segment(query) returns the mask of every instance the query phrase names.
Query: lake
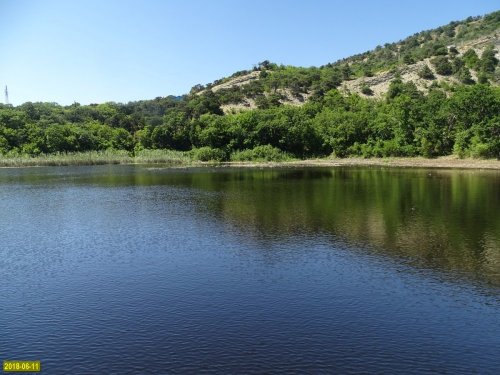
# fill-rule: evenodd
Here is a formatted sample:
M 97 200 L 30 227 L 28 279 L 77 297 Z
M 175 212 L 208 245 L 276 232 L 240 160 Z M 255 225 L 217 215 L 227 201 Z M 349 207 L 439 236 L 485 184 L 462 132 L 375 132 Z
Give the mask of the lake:
M 199 168 L 173 169 L 142 166 L 97 166 L 0 169 L 0 359 L 41 360 L 43 374 L 124 374 L 403 373 L 494 374 L 500 367 L 500 172 L 380 168 L 283 168 L 271 169 Z

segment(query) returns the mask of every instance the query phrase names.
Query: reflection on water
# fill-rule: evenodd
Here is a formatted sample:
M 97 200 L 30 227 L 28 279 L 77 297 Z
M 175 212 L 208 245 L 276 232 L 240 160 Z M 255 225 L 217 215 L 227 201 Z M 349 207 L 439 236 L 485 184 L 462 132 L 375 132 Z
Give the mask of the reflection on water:
M 190 201 L 199 212 L 208 211 L 228 224 L 240 229 L 245 235 L 264 240 L 266 236 L 286 238 L 291 234 L 298 233 L 305 235 L 326 234 L 362 245 L 370 245 L 373 251 L 405 261 L 415 266 L 452 271 L 457 275 L 500 286 L 500 172 L 476 171 L 358 168 L 263 169 L 254 170 L 202 169 L 194 170 L 112 166 L 87 169 L 85 173 L 75 174 L 73 169 L 52 170 L 44 168 L 34 173 L 24 173 L 16 169 L 2 179 L 30 184 L 58 184 L 63 183 L 104 186 L 108 187 L 168 185 L 214 193 L 207 200 L 205 195 L 192 197 Z
M 167 169 L 157 168 L 102 166 L 76 169 L 72 168 L 11 169 L 0 176 L 0 182 L 40 186 L 67 184 L 103 186 L 113 188 L 122 186 L 174 186 L 212 192 L 211 199 L 196 195 L 190 198 L 190 203 L 198 203 L 195 207 L 199 212 L 207 211 L 255 239 L 280 236 L 285 239 L 292 233 L 314 234 L 323 233 L 363 245 L 371 245 L 371 250 L 403 260 L 417 266 L 452 271 L 463 276 L 500 286 L 500 172 L 477 171 L 359 168 L 259 169 Z
M 44 370 L 49 374 L 124 373 L 414 373 L 494 373 L 500 365 L 500 209 L 500 172 L 365 168 L 253 169 L 202 168 L 198 169 L 167 169 L 136 166 L 100 166 L 96 167 L 0 169 L 0 298 L 0 354 L 5 359 L 41 359 Z
M 359 243 L 370 245 L 383 254 L 405 259 L 415 265 L 453 271 L 500 286 L 500 174 L 448 171 L 380 170 L 354 169 L 332 169 L 328 170 L 240 172 L 232 179 L 226 180 L 223 188 L 214 183 L 213 189 L 222 189 L 225 194 L 220 196 L 216 207 L 227 221 L 232 222 L 259 235 L 264 235 L 268 232 L 285 236 L 293 232 L 316 233 L 326 233 Z M 204 175 L 208 180 L 214 176 Z M 205 182 L 199 185 L 209 185 Z

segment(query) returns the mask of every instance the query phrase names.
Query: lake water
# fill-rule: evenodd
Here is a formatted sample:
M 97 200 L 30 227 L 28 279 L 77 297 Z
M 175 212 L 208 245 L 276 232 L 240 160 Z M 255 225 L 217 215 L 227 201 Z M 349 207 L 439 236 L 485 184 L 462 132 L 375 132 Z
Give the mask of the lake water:
M 345 373 L 401 373 L 498 374 L 500 367 L 500 172 L 365 168 L 249 169 L 202 168 L 198 169 L 166 169 L 137 166 L 101 166 L 0 169 L 0 359 L 41 360 L 43 373 L 54 374 Z

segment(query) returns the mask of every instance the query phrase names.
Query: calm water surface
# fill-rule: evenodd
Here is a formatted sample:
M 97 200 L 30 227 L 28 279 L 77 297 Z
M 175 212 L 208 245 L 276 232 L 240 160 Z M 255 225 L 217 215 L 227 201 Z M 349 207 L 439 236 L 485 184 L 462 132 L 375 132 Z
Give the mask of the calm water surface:
M 334 168 L 242 170 L 232 169 L 164 169 L 135 166 L 101 166 L 0 169 L 0 359 L 40 360 L 45 374 L 308 373 L 401 373 L 498 374 L 500 367 L 500 172 L 358 168 Z

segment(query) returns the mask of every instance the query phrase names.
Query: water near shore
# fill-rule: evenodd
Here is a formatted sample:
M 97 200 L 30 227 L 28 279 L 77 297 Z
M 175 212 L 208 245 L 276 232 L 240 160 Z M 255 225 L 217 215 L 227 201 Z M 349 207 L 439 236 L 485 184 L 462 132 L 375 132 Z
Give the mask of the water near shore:
M 216 166 L 246 168 L 307 167 L 324 167 L 357 166 L 371 167 L 376 166 L 391 167 L 467 169 L 484 170 L 500 170 L 500 160 L 495 159 L 459 158 L 453 155 L 434 158 L 412 157 L 364 158 L 358 157 L 306 159 L 307 160 L 289 159 L 283 161 L 258 159 L 250 161 L 237 161 L 225 162 L 213 161 L 203 162 L 197 159 L 196 155 L 190 151 L 160 150 L 161 149 L 136 151 L 133 156 L 128 151 L 111 150 L 67 153 L 43 154 L 38 156 L 20 155 L 0 156 L 0 167 L 57 166 L 83 166 L 120 164 L 125 165 L 160 165 L 172 167 L 187 167 Z
M 235 373 L 495 373 L 500 367 L 500 172 L 494 171 L 411 169 L 368 167 L 281 168 L 265 169 L 207 168 L 171 169 L 119 166 L 17 168 L 0 170 L 0 333 L 0 359 L 41 360 L 43 372 L 50 374 Z

